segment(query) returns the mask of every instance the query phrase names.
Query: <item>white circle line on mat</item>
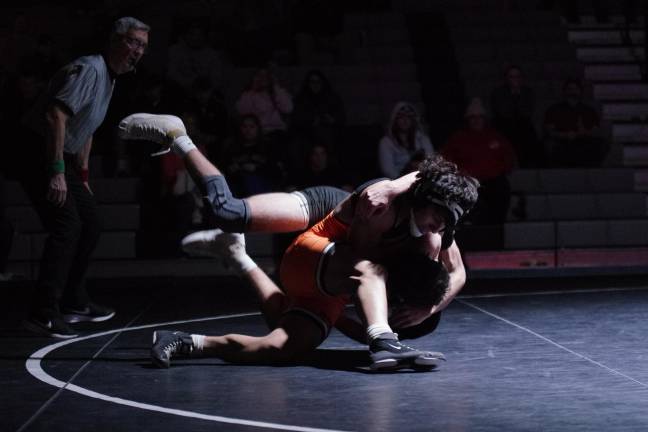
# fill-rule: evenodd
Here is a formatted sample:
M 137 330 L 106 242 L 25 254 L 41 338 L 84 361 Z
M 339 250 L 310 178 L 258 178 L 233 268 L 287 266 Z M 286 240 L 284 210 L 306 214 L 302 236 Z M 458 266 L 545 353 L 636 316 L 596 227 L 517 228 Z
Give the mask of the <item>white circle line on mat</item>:
M 29 373 L 39 380 L 55 387 L 71 391 L 87 397 L 134 408 L 202 420 L 262 428 L 304 432 L 344 432 L 340 430 L 316 428 L 303 426 L 282 424 L 235 418 L 205 414 L 186 410 L 176 409 L 125 399 L 104 394 L 57 379 L 45 372 L 41 365 L 42 360 L 50 353 L 62 347 L 75 343 L 120 332 L 134 331 L 152 328 L 191 323 L 235 318 L 259 315 L 259 312 L 235 314 L 159 323 L 116 329 L 62 341 L 43 347 L 30 355 L 26 362 L 26 368 Z

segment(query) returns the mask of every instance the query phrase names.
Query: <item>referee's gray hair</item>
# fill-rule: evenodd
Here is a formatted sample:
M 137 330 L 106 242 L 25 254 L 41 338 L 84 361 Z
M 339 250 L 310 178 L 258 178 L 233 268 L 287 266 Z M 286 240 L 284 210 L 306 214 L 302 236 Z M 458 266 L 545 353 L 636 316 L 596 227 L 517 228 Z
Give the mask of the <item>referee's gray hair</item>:
M 118 35 L 125 35 L 130 30 L 139 30 L 149 32 L 151 27 L 136 18 L 130 17 L 123 17 L 118 19 L 114 22 L 111 34 L 111 39 Z

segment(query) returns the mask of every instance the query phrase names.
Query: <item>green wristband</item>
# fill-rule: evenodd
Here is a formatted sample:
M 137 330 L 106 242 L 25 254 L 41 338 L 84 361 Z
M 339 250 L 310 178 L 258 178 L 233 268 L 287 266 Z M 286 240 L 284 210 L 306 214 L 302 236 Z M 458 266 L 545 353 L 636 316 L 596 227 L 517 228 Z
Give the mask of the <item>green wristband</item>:
M 65 173 L 65 164 L 64 160 L 56 160 L 52 162 L 50 166 L 52 173 L 56 174 Z

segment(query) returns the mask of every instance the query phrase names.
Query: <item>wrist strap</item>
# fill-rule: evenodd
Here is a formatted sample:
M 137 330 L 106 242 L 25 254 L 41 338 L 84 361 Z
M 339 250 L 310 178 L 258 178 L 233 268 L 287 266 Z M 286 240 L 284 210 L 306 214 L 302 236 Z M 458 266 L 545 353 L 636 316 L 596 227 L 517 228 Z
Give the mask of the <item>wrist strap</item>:
M 89 181 L 89 170 L 86 168 L 81 168 L 79 172 L 81 180 L 85 183 Z
M 56 160 L 50 163 L 50 169 L 53 174 L 58 174 L 65 173 L 65 164 L 64 160 Z

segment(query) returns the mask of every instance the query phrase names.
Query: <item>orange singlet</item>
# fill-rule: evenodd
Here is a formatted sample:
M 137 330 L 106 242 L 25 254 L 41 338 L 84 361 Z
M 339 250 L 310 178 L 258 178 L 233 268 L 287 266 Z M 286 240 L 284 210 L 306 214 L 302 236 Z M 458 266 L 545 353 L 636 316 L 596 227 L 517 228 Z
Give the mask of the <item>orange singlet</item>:
M 297 311 L 308 314 L 323 327 L 325 337 L 337 320 L 350 299 L 350 295 L 330 295 L 323 290 L 320 283 L 324 258 L 336 241 L 343 241 L 347 239 L 349 226 L 336 218 L 331 212 L 321 221 L 295 239 L 284 254 L 280 268 L 280 277 L 284 291 L 292 302 L 285 312 Z

